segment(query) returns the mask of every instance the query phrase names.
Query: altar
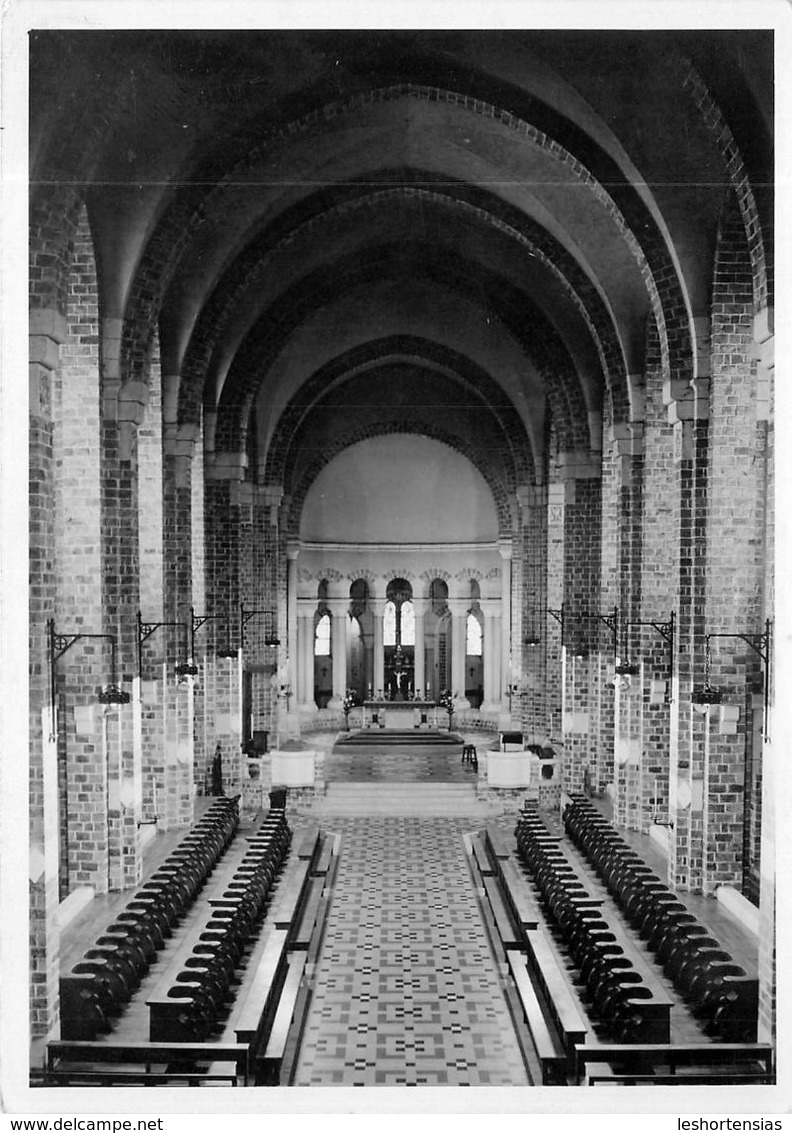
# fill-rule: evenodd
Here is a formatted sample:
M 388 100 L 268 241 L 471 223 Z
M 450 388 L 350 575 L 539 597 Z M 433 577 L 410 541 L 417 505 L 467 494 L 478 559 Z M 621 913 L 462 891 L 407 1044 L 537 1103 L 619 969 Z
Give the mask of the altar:
M 428 727 L 435 728 L 437 724 L 437 704 L 433 701 L 411 700 L 366 700 L 363 706 L 363 727 L 381 727 L 392 730 L 409 730 L 413 728 Z M 444 718 L 448 715 L 443 711 Z

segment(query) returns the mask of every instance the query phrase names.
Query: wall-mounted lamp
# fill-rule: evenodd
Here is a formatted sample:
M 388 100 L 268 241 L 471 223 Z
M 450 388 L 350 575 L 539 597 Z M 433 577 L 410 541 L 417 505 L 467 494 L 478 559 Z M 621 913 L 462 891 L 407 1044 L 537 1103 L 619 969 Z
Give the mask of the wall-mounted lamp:
M 667 703 L 671 700 L 673 685 L 674 667 L 675 614 L 672 610 L 667 621 L 631 621 L 625 622 L 625 636 L 623 658 L 617 665 L 616 672 L 630 673 L 634 674 L 640 671 L 638 665 L 631 665 L 627 659 L 628 653 L 626 646 L 626 633 L 630 626 L 650 626 L 664 638 L 669 644 L 669 692 L 667 698 Z
M 692 699 L 694 708 L 702 704 L 722 703 L 722 692 L 710 685 L 709 677 L 711 664 L 710 640 L 717 638 L 734 638 L 744 641 L 760 658 L 763 663 L 763 675 L 764 713 L 762 722 L 763 738 L 766 742 L 769 738 L 768 723 L 772 621 L 768 618 L 765 622 L 765 629 L 763 633 L 712 633 L 707 635 L 705 641 L 705 684 L 701 686 L 694 685 Z M 703 697 L 716 695 L 717 699 L 705 700 Z
M 566 644 L 565 629 L 566 622 L 565 607 L 563 600 L 559 608 L 547 608 L 545 613 L 559 623 L 560 629 L 560 642 L 562 647 Z
M 618 607 L 614 607 L 613 612 L 609 614 L 593 613 L 583 615 L 593 620 L 598 620 L 604 624 L 611 630 L 613 641 L 613 646 L 612 650 L 615 657 L 618 653 L 618 635 L 620 616 Z
M 142 644 L 159 629 L 165 627 L 179 627 L 185 632 L 185 646 L 187 642 L 188 629 L 185 622 L 159 622 L 149 623 L 143 621 L 141 611 L 137 611 L 137 637 L 138 673 L 142 680 Z M 195 676 L 199 672 L 191 657 L 184 661 L 177 663 L 175 667 L 176 674 L 180 679 L 186 676 Z
M 117 684 L 116 645 L 116 636 L 109 634 L 77 633 L 66 634 L 58 632 L 55 627 L 54 619 L 48 619 L 47 624 L 50 684 L 51 721 L 54 729 L 56 709 L 56 662 L 80 639 L 101 639 L 111 641 L 111 682 L 103 687 L 98 695 L 98 703 L 118 705 L 130 703 L 130 695 Z
M 274 648 L 281 644 L 274 627 L 275 613 L 270 609 L 260 609 L 246 610 L 243 603 L 240 603 L 240 617 L 239 621 L 240 627 L 240 647 L 244 649 L 245 639 L 245 626 L 254 616 L 265 616 L 265 637 L 264 642 L 265 646 Z
M 196 615 L 193 607 L 191 605 L 190 610 L 190 647 L 189 656 L 194 659 L 196 655 L 195 640 L 196 634 L 204 625 L 208 620 L 221 620 L 221 615 L 210 614 Z

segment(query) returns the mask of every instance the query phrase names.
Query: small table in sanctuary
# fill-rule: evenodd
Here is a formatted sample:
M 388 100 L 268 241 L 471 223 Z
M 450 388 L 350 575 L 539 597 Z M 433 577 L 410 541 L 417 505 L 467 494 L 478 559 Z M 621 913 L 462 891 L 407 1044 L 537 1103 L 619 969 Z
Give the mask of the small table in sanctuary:
M 412 700 L 365 700 L 364 705 L 364 727 L 378 726 L 393 730 L 407 730 L 424 726 L 437 727 L 437 706 L 434 701 Z

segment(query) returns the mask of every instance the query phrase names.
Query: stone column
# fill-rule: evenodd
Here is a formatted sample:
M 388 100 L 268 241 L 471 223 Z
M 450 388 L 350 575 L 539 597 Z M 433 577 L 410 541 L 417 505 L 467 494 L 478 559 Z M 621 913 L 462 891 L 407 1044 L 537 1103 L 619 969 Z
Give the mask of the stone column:
M 456 695 L 456 709 L 466 709 L 471 706 L 465 696 L 466 630 L 466 623 L 469 604 L 469 600 L 465 598 L 449 599 L 448 603 L 452 616 L 452 686 L 450 691 Z
M 299 623 L 297 653 L 297 698 L 298 706 L 301 711 L 316 711 L 314 696 L 314 624 L 315 602 L 311 599 L 299 603 L 298 619 Z
M 501 599 L 491 599 L 480 602 L 484 619 L 483 659 L 484 667 L 484 700 L 481 706 L 481 712 L 499 712 L 502 704 L 501 695 L 502 684 L 501 679 Z
M 426 680 L 425 671 L 425 652 L 424 639 L 425 615 L 428 603 L 426 599 L 413 599 L 413 604 L 415 616 L 414 677 L 414 685 L 416 696 L 423 700 L 425 693 Z
M 331 643 L 333 686 L 333 695 L 327 707 L 332 710 L 341 710 L 347 687 L 347 626 L 349 614 L 349 600 L 345 598 L 330 599 L 328 603 L 332 619 L 332 634 Z
M 385 599 L 370 599 L 370 607 L 373 615 L 374 627 L 373 670 L 372 676 L 373 694 L 375 698 L 384 687 L 384 637 L 383 620 Z

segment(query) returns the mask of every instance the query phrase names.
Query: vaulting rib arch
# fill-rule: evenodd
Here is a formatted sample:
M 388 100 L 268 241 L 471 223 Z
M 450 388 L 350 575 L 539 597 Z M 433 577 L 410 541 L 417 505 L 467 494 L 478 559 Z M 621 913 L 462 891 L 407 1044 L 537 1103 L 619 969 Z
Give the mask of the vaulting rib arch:
M 315 273 L 311 279 L 284 293 L 253 329 L 242 347 L 236 354 L 218 406 L 215 445 L 218 451 L 232 452 L 240 448 L 252 401 L 279 351 L 309 313 L 320 310 L 349 288 L 374 284 L 383 279 L 395 279 L 407 287 L 412 279 L 427 276 L 431 282 L 444 284 L 480 304 L 511 331 L 529 357 L 539 360 L 539 368 L 559 381 L 569 409 L 559 417 L 559 427 L 569 424 L 570 435 L 566 439 L 573 448 L 576 441 L 586 445 L 590 440 L 580 434 L 588 430 L 589 409 L 569 356 L 549 323 L 531 300 L 504 280 L 479 268 L 471 279 L 464 262 L 447 250 L 441 257 L 430 259 L 427 247 L 407 242 L 366 249 L 365 254 L 354 254 Z M 590 410 L 599 410 L 598 396 Z
M 564 122 L 557 113 L 548 113 L 534 99 L 526 103 L 517 96 L 515 103 L 535 113 L 536 121 L 556 130 L 558 136 L 576 147 L 572 152 L 551 133 L 503 108 L 471 95 L 408 83 L 366 92 L 364 96 L 353 96 L 348 102 L 310 113 L 299 123 L 290 123 L 291 135 L 299 134 L 301 128 L 312 131 L 318 122 L 342 120 L 345 113 L 403 98 L 417 99 L 436 110 L 438 104 L 451 106 L 456 114 L 461 104 L 466 114 L 485 115 L 507 134 L 514 133 L 552 169 L 561 171 L 561 178 L 553 175 L 554 191 L 558 196 L 559 181 L 567 181 L 591 196 L 603 213 L 616 226 L 643 276 L 661 333 L 661 343 L 666 344 L 666 323 L 668 319 L 672 344 L 667 359 L 683 377 L 690 354 L 686 300 L 650 210 L 631 187 L 616 163 L 576 127 Z M 181 219 L 188 231 L 204 227 L 212 221 L 212 205 L 224 201 L 220 183 L 202 204 L 200 212 Z M 169 267 L 161 264 L 158 276 L 163 283 L 171 278 L 180 241 L 175 231 L 169 231 Z M 573 213 L 568 212 L 566 225 L 580 240 L 592 230 L 590 225 L 580 226 Z M 234 165 L 232 185 L 237 186 L 250 162 L 250 154 L 246 161 Z M 313 171 L 332 180 L 332 172 L 317 161 Z M 253 151 L 259 159 L 266 144 Z M 129 326 L 140 325 L 140 319 L 129 319 Z M 506 176 L 507 184 L 517 183 L 513 177 Z M 155 301 L 147 290 L 148 302 Z M 498 177 L 497 166 L 490 173 Z M 416 140 L 423 135 L 416 130 Z M 610 273 L 601 271 L 603 279 Z
M 594 283 L 571 256 L 534 226 L 521 221 L 516 209 L 507 216 L 485 212 L 468 188 L 454 186 L 454 195 L 427 190 L 418 184 L 371 192 L 364 186 L 343 206 L 311 218 L 308 226 L 289 231 L 279 256 L 266 235 L 250 244 L 217 286 L 195 326 L 181 371 L 183 390 L 179 419 L 188 421 L 195 412 L 195 391 L 198 386 L 205 388 L 204 403 L 209 409 L 221 390 L 236 347 L 268 299 L 291 278 L 306 272 L 310 263 L 330 261 L 334 245 L 347 251 L 351 242 L 367 256 L 370 243 L 384 241 L 389 233 L 404 243 L 414 239 L 416 230 L 425 232 L 439 258 L 457 261 L 461 281 L 500 272 L 513 291 L 522 290 L 545 314 L 577 363 L 589 408 L 600 399 L 598 369 L 604 370 L 617 417 L 628 411 L 625 378 L 625 344 L 620 343 L 614 317 Z M 644 309 L 635 313 L 643 337 Z M 630 347 L 633 362 L 637 362 L 634 346 Z M 167 372 L 180 372 L 174 363 Z
M 491 419 L 500 439 L 498 448 L 510 471 L 508 478 L 512 486 L 541 479 L 541 436 L 530 435 L 525 421 L 516 410 L 509 390 L 503 388 L 480 366 L 450 347 L 410 336 L 403 335 L 369 341 L 335 357 L 315 371 L 296 391 L 291 399 L 273 420 L 271 438 L 260 421 L 253 428 L 268 439 L 260 473 L 263 484 L 286 484 L 286 469 L 294 447 L 300 450 L 299 436 L 311 417 L 322 413 L 321 404 L 333 396 L 338 387 L 360 375 L 369 375 L 385 366 L 418 367 L 427 376 L 420 391 L 420 403 L 435 420 L 443 412 L 444 396 L 451 395 L 453 407 L 464 403 L 480 418 Z M 397 403 L 403 400 L 396 385 L 390 398 L 385 390 L 385 410 L 392 413 Z M 432 376 L 444 379 L 447 389 L 433 387 Z M 417 396 L 406 402 L 410 409 Z

